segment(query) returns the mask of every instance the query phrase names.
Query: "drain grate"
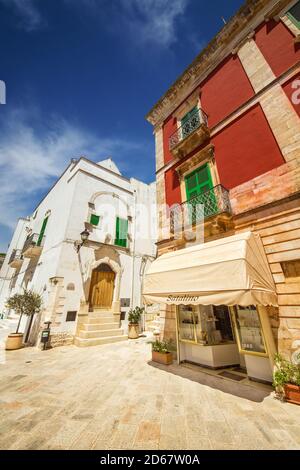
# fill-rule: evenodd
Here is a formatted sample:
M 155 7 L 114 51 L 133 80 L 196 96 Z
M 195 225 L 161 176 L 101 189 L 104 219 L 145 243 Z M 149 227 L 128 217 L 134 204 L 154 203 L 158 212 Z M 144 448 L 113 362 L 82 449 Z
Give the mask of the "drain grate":
M 218 374 L 221 377 L 228 378 L 232 380 L 239 381 L 244 380 L 245 378 L 245 377 L 237 375 L 233 373 L 225 371 L 222 372 Z
M 247 375 L 246 369 L 245 369 L 241 367 L 236 367 L 232 369 L 233 372 L 237 372 L 242 374 Z

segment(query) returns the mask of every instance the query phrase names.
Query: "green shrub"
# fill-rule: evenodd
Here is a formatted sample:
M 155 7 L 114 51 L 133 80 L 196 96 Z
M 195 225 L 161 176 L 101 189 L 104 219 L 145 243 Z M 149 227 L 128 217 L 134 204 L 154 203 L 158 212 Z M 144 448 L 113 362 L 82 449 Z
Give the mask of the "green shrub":
M 275 370 L 273 376 L 273 386 L 277 389 L 282 390 L 285 384 L 289 384 L 288 383 L 300 386 L 300 365 L 294 364 L 284 358 L 279 354 L 277 354 L 274 359 L 275 361 Z
M 151 342 L 152 346 L 152 351 L 162 353 L 170 353 L 171 351 L 171 346 L 170 342 L 157 340 L 153 342 Z
M 128 320 L 129 324 L 138 324 L 142 315 L 144 311 L 144 308 L 138 307 L 133 308 L 135 309 L 130 309 L 128 316 Z

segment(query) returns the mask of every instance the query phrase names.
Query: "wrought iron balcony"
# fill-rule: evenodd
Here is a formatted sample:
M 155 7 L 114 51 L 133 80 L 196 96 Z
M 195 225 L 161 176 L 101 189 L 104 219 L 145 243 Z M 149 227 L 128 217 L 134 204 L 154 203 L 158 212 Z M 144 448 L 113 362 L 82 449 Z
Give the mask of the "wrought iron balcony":
M 25 257 L 29 258 L 33 258 L 38 257 L 41 253 L 44 243 L 45 237 L 40 237 L 40 235 L 36 233 L 33 233 L 29 235 L 25 241 L 22 251 L 22 255 Z
M 187 120 L 173 133 L 169 139 L 169 147 L 173 154 L 179 154 L 179 156 L 182 156 L 193 150 L 198 146 L 202 144 L 209 136 L 208 121 L 208 117 L 206 113 L 200 108 L 196 108 L 194 112 L 192 112 L 188 120 Z
M 221 214 L 232 214 L 232 212 L 229 195 L 229 191 L 221 185 L 217 185 L 204 193 L 196 196 L 188 201 L 176 206 L 172 208 L 170 218 L 171 232 L 173 233 L 177 230 L 182 230 L 182 228 L 191 226 Z
M 12 252 L 8 263 L 10 267 L 14 268 L 18 268 L 22 265 L 23 259 L 22 253 L 21 250 L 17 249 L 14 249 Z

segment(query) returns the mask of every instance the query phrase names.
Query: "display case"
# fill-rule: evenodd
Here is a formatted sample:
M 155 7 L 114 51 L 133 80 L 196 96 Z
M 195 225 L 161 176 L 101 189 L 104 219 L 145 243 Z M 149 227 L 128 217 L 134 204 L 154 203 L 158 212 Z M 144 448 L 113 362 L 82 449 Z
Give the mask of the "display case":
M 200 305 L 196 306 L 182 306 L 184 305 L 178 307 L 178 322 L 179 338 L 181 341 L 192 342 L 199 345 L 210 346 L 230 343 L 234 343 L 234 338 L 229 309 L 227 306 L 204 306 Z
M 193 306 L 185 306 L 181 305 L 178 310 L 178 319 L 179 339 L 182 341 L 196 342 L 195 335 L 195 323 L 193 310 Z
M 268 356 L 266 347 L 262 328 L 258 312 L 255 306 L 244 307 L 238 306 L 232 307 L 238 343 L 240 352 L 244 354 L 251 354 L 264 356 Z

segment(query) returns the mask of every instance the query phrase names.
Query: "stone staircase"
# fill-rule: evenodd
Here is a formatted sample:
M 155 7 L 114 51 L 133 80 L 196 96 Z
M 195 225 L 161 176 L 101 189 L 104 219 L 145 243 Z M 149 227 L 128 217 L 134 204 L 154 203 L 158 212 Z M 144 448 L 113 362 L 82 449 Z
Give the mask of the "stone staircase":
M 74 344 L 80 347 L 85 347 L 97 345 L 106 344 L 127 340 L 128 336 L 124 334 L 123 330 L 119 326 L 119 321 L 116 321 L 112 312 L 99 309 L 94 309 L 94 311 L 89 313 L 86 322 L 82 324 L 77 336 L 75 337 Z
M 147 331 L 148 331 L 152 333 L 155 331 L 161 330 L 159 329 L 161 328 L 160 321 L 160 314 L 158 313 L 153 315 L 153 320 L 149 322 L 148 321 L 146 327 Z

